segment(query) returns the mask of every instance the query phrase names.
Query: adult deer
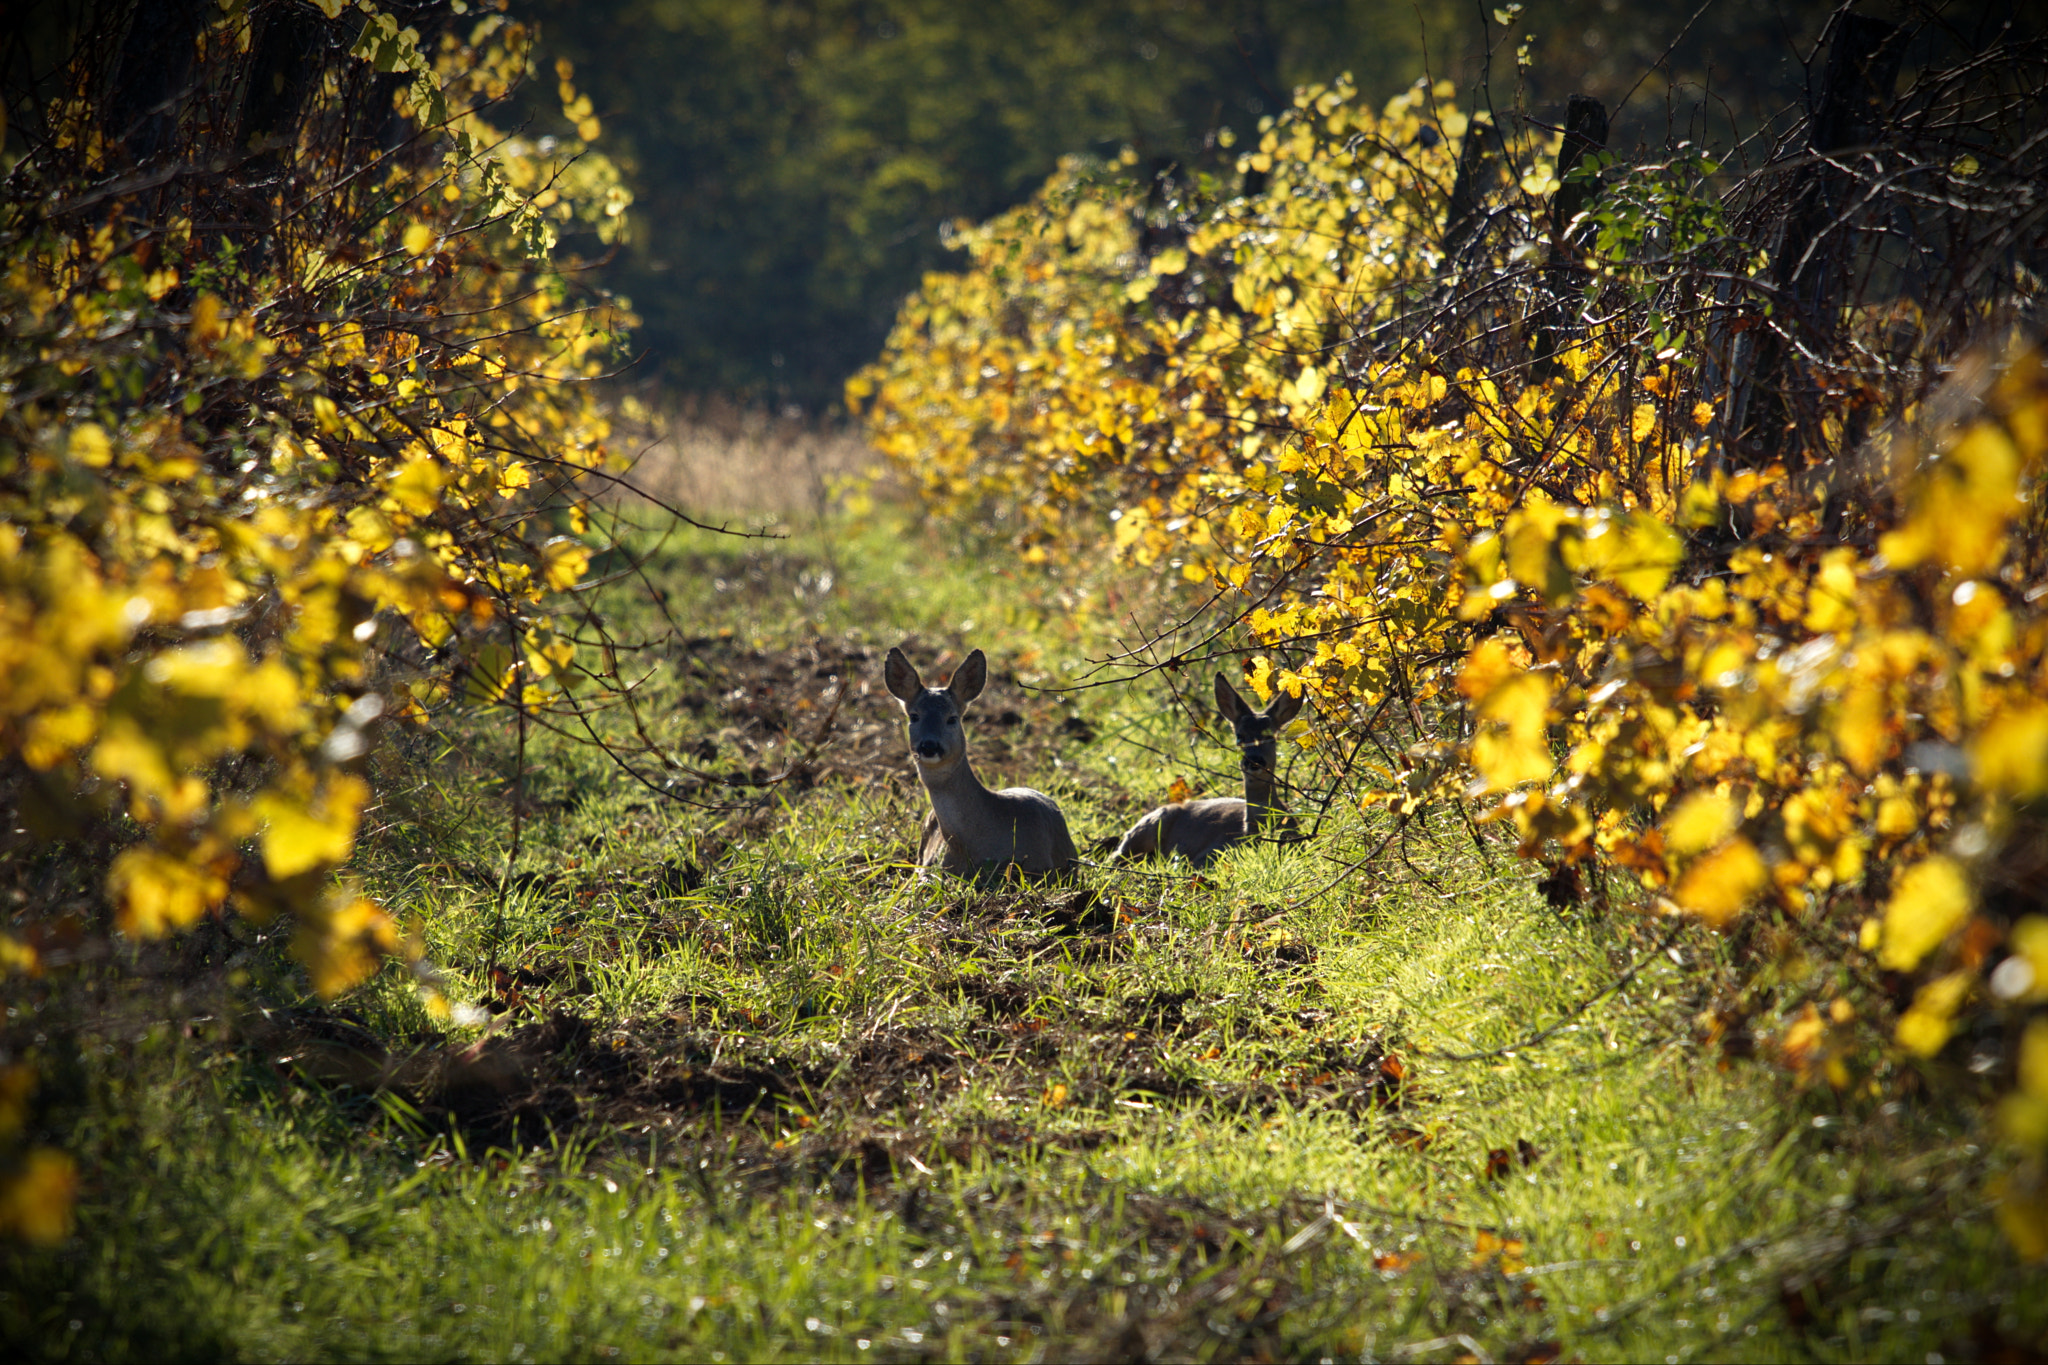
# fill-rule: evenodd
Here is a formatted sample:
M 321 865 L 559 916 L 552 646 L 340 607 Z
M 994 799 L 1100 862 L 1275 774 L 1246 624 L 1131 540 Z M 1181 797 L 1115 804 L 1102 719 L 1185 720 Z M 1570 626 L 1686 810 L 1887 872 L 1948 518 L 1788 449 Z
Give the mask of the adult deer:
M 983 786 L 968 763 L 962 718 L 966 707 L 983 691 L 988 671 L 983 652 L 976 648 L 954 673 L 947 688 L 927 688 L 900 648 L 891 648 L 885 666 L 885 686 L 904 708 L 913 760 L 933 807 L 923 823 L 919 866 L 962 875 L 984 874 L 1013 864 L 1029 875 L 1064 871 L 1076 865 L 1078 854 L 1056 801 L 1041 792 L 1021 787 L 992 791 Z
M 1114 855 L 1117 860 L 1182 854 L 1197 868 L 1205 866 L 1222 850 L 1258 835 L 1274 816 L 1273 795 L 1276 781 L 1277 735 L 1299 712 L 1303 700 L 1282 690 L 1266 709 L 1254 711 L 1219 672 L 1214 690 L 1219 711 L 1232 727 L 1241 752 L 1245 798 L 1209 798 L 1173 803 L 1152 809 L 1124 835 Z

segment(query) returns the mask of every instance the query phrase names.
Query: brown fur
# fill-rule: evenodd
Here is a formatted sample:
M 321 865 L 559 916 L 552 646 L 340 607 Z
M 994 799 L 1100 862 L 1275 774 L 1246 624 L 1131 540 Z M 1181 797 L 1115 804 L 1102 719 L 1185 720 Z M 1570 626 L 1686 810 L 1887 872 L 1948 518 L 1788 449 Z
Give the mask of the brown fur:
M 912 756 L 933 807 L 923 823 L 919 861 L 927 876 L 934 869 L 964 876 L 980 876 L 1012 866 L 1028 874 L 1062 873 L 1077 864 L 1079 856 L 1057 803 L 1041 792 L 1021 787 L 992 791 L 981 784 L 967 760 L 963 713 L 986 684 L 986 659 L 978 648 L 966 658 L 946 688 L 927 688 L 900 649 L 891 649 L 885 667 L 885 684 L 903 707 L 908 724 Z
M 1246 796 L 1242 798 L 1207 798 L 1156 806 L 1125 834 L 1114 855 L 1119 860 L 1180 854 L 1197 867 L 1206 866 L 1217 854 L 1289 818 L 1272 810 L 1278 732 L 1297 715 L 1302 699 L 1282 691 L 1264 711 L 1253 711 L 1221 673 L 1215 679 L 1218 709 L 1231 726 L 1242 754 Z

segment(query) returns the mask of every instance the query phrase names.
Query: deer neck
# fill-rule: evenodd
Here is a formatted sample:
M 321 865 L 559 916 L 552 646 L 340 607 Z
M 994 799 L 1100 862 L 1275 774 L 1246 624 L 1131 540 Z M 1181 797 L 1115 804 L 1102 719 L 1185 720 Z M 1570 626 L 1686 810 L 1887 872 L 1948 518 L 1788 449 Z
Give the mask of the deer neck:
M 1257 829 L 1272 809 L 1275 789 L 1275 774 L 1272 766 L 1246 756 L 1242 768 L 1244 780 L 1248 828 Z
M 919 772 L 942 829 L 952 833 L 974 829 L 981 823 L 990 804 L 990 794 L 975 774 L 964 752 L 957 761 L 939 770 L 920 765 Z

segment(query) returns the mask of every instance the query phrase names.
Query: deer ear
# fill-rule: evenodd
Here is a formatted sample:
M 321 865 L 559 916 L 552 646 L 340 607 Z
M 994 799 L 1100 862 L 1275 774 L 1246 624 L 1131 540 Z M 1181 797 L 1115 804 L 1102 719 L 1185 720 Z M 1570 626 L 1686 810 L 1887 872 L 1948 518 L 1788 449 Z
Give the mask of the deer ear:
M 1225 720 L 1234 724 L 1248 709 L 1242 699 L 1223 673 L 1219 672 L 1215 677 L 1215 698 L 1219 711 Z
M 1267 709 L 1265 716 L 1272 728 L 1276 730 L 1286 725 L 1293 720 L 1302 708 L 1305 695 L 1296 695 L 1281 689 L 1273 702 Z
M 987 680 L 987 664 L 982 650 L 974 649 L 953 674 L 948 690 L 954 695 L 956 703 L 963 709 L 983 691 Z
M 892 647 L 887 656 L 884 672 L 885 685 L 891 694 L 906 705 L 917 697 L 923 689 L 919 674 L 899 648 Z

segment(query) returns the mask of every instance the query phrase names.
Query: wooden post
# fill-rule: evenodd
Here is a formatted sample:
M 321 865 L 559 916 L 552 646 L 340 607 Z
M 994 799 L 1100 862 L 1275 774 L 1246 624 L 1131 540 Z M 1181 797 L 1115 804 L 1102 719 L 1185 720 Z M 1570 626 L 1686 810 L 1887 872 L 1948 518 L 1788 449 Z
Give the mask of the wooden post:
M 1535 360 L 1540 368 L 1551 363 L 1563 333 L 1575 325 L 1583 298 L 1586 275 L 1576 256 L 1585 233 L 1571 231 L 1571 223 L 1597 196 L 1597 185 L 1567 179 L 1588 154 L 1604 149 L 1610 122 L 1603 103 L 1589 96 L 1574 94 L 1569 98 L 1565 134 L 1556 170 L 1561 183 L 1551 202 L 1551 254 L 1545 269 L 1545 301 L 1540 307 L 1541 318 L 1535 344 Z
M 1854 178 L 1821 160 L 1879 139 L 1883 115 L 1892 98 L 1905 47 L 1898 26 L 1858 14 L 1837 15 L 1809 121 L 1807 148 L 1809 159 L 1795 171 L 1783 228 L 1771 261 L 1770 279 L 1775 288 L 1772 318 L 1757 334 L 1750 364 L 1730 363 L 1736 384 L 1757 387 L 1755 402 L 1740 392 L 1731 406 L 1736 417 L 1724 435 L 1744 447 L 1739 461 L 1761 466 L 1779 458 L 1797 464 L 1803 452 L 1794 432 L 1802 426 L 1817 427 L 1819 415 L 1813 400 L 1821 381 L 1808 375 L 1800 353 L 1822 357 L 1835 349 L 1839 324 L 1837 294 L 1852 265 L 1856 228 L 1839 220 L 1854 191 Z M 1743 420 L 1753 407 L 1754 422 Z
M 1462 258 L 1483 225 L 1483 194 L 1481 179 L 1491 160 L 1488 139 L 1495 135 L 1490 119 L 1481 112 L 1470 116 L 1466 134 L 1460 150 L 1457 174 L 1447 208 L 1443 238 L 1444 264 L 1447 272 L 1458 269 Z
M 1604 150 L 1609 129 L 1609 116 L 1601 101 L 1588 96 L 1575 94 L 1569 97 L 1565 136 L 1557 169 L 1561 184 L 1552 201 L 1554 236 L 1561 243 L 1565 240 L 1571 221 L 1591 203 L 1597 192 L 1596 186 L 1586 182 L 1572 182 L 1568 178 L 1589 153 Z

